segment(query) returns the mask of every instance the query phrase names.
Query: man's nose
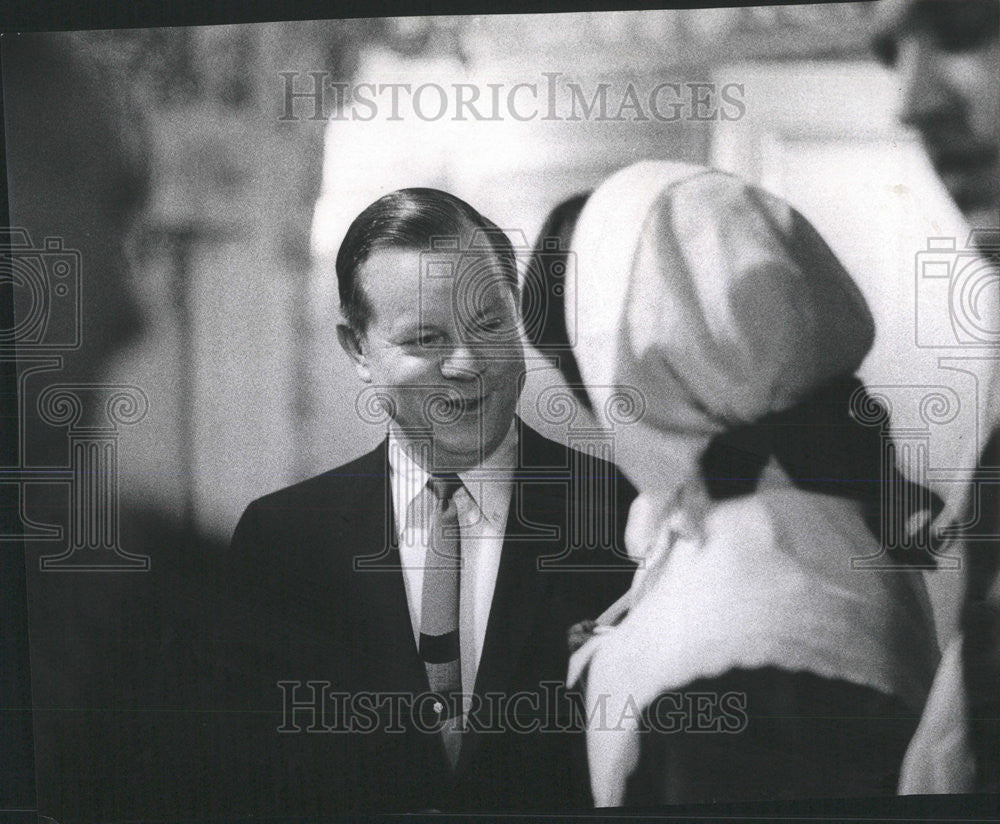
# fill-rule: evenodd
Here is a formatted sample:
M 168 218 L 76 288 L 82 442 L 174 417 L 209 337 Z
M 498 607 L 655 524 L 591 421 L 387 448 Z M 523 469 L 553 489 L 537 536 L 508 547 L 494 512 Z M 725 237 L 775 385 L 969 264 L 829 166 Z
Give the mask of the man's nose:
M 477 380 L 482 373 L 486 362 L 482 352 L 476 346 L 464 343 L 453 347 L 442 354 L 441 365 L 441 372 L 444 377 L 451 380 Z
M 901 44 L 897 64 L 898 76 L 901 83 L 900 119 L 904 124 L 918 129 L 950 115 L 954 110 L 956 103 L 954 90 L 950 89 L 945 75 L 942 70 L 937 46 L 930 40 L 929 36 L 921 34 L 907 39 Z

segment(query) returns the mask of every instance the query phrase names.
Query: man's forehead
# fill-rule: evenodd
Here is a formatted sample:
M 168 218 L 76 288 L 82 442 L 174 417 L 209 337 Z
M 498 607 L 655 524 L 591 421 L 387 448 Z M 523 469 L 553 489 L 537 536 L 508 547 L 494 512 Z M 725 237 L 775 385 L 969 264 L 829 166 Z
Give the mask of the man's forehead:
M 453 244 L 443 243 L 444 248 L 424 249 L 409 245 L 392 245 L 376 248 L 358 271 L 359 284 L 367 294 L 378 302 L 386 295 L 396 302 L 415 299 L 417 295 L 443 294 L 448 291 L 474 297 L 477 302 L 492 302 L 498 298 L 492 293 L 501 291 L 506 298 L 506 289 L 499 290 L 494 287 L 511 285 L 509 275 L 498 254 L 490 247 L 469 249 L 468 245 L 457 241 Z

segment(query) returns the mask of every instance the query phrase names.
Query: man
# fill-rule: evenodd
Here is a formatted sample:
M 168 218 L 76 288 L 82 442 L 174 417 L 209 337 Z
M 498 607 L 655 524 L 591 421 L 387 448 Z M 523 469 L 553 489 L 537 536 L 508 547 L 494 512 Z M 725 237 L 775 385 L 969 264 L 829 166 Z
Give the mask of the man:
M 633 568 L 622 556 L 624 519 L 634 491 L 611 465 L 544 439 L 514 416 L 524 372 L 514 251 L 504 234 L 466 203 L 437 189 L 408 189 L 385 195 L 357 216 L 341 245 L 336 265 L 344 322 L 338 326 L 339 340 L 368 388 L 363 395 L 390 420 L 387 440 L 356 461 L 251 503 L 236 528 L 226 572 L 231 595 L 244 608 L 223 653 L 232 662 L 230 687 L 242 704 L 232 766 L 241 777 L 244 808 L 313 815 L 342 810 L 580 809 L 589 805 L 579 718 L 562 688 L 568 659 L 567 630 L 576 621 L 599 613 L 627 588 Z
M 975 231 L 983 252 L 997 258 L 1000 222 L 1000 2 L 996 0 L 887 0 L 882 4 L 874 48 L 884 61 L 898 70 L 902 87 L 901 119 L 919 132 L 930 159 L 948 191 Z M 962 635 L 945 654 L 921 724 L 904 765 L 901 792 L 1000 791 L 1000 703 L 1000 570 L 998 486 L 980 482 L 973 492 L 968 523 L 977 520 L 972 531 L 986 538 L 967 541 L 966 589 L 961 618 Z M 980 468 L 1000 467 L 1000 438 L 995 430 L 980 458 Z

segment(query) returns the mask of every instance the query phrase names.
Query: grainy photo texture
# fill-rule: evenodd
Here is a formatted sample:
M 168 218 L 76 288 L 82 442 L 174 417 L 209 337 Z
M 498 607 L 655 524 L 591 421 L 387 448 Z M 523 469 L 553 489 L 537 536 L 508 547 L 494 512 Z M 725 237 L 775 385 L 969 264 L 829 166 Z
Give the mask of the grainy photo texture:
M 608 12 L 370 18 L 17 34 L 0 37 L 10 225 L 0 228 L 4 450 L 1 552 L 26 620 L 5 630 L 11 723 L 17 726 L 38 819 L 57 822 L 329 820 L 342 813 L 583 813 L 596 807 L 662 811 L 681 805 L 1000 792 L 1000 383 L 1000 0 L 880 0 L 872 2 Z

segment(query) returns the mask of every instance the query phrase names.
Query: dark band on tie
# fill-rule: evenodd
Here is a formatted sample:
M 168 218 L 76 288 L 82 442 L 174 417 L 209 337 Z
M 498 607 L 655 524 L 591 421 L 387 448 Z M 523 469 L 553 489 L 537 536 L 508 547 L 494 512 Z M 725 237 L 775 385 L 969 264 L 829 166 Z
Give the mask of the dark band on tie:
M 419 652 L 421 658 L 425 663 L 440 664 L 451 662 L 459 659 L 460 655 L 459 633 L 457 629 L 442 635 L 436 635 L 420 634 Z

